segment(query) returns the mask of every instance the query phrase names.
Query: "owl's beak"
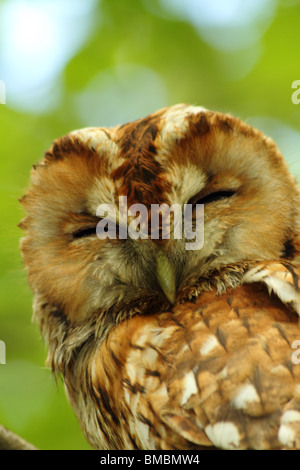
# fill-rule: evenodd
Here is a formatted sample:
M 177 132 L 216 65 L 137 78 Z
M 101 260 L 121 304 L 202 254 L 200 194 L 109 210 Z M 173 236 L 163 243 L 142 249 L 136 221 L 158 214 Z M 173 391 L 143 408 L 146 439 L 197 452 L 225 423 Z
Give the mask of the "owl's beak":
M 165 252 L 160 249 L 157 255 L 157 259 L 156 274 L 158 282 L 164 293 L 166 297 L 171 304 L 174 304 L 176 299 L 176 290 L 175 273 L 173 267 L 166 256 Z

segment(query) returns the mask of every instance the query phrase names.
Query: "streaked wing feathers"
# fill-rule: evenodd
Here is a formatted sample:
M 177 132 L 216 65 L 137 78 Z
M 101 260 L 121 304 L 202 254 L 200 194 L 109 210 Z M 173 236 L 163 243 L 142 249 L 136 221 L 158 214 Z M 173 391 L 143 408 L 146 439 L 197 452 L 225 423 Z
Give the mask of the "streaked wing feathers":
M 118 444 L 123 448 L 166 449 L 189 449 L 214 446 L 229 449 L 266 449 L 299 446 L 300 430 L 300 367 L 292 362 L 292 343 L 300 337 L 296 314 L 261 284 L 243 285 L 220 296 L 213 292 L 205 292 L 195 303 L 187 302 L 176 306 L 173 311 L 143 317 L 137 316 L 115 327 L 105 342 L 97 352 L 93 365 L 93 388 L 102 392 L 96 394 L 103 422 L 109 423 L 103 438 L 109 448 L 112 444 L 109 436 L 118 436 Z M 110 407 L 118 411 L 118 419 L 111 419 L 108 406 L 103 401 L 103 397 L 109 397 Z M 289 275 L 281 274 L 273 266 L 269 268 L 273 276 L 283 276 L 283 281 L 291 282 Z M 109 357 L 111 365 L 106 370 Z

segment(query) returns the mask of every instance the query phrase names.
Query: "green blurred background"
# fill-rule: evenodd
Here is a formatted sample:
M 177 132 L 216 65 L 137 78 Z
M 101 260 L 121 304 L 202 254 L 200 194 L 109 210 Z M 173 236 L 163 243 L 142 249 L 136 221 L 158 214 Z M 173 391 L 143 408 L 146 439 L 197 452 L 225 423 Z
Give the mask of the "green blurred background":
M 185 102 L 235 114 L 273 137 L 284 154 L 293 173 L 300 175 L 300 105 L 292 104 L 292 83 L 300 78 L 300 1 L 292 0 L 31 0 L 0 0 L 0 78 L 6 85 L 5 104 L 0 104 L 0 192 L 1 196 L 0 319 L 0 339 L 6 343 L 6 364 L 0 365 L 0 422 L 42 449 L 88 449 L 72 411 L 66 400 L 61 383 L 56 384 L 49 371 L 44 366 L 46 351 L 36 326 L 31 323 L 32 296 L 27 285 L 19 250 L 19 240 L 22 234 L 17 225 L 24 214 L 17 201 L 26 189 L 31 165 L 39 160 L 54 138 L 80 127 L 114 125 L 141 117 L 161 107 L 181 102 Z

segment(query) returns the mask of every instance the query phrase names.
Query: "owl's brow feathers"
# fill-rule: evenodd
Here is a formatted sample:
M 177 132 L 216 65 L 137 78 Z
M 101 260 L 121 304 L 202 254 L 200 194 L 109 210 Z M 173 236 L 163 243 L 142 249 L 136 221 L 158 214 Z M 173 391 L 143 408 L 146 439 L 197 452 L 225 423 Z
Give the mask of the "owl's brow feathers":
M 165 180 L 164 173 L 165 171 L 159 161 L 155 159 L 157 152 L 157 147 L 155 143 L 156 138 L 159 132 L 159 124 L 160 116 L 151 116 L 141 120 L 138 124 L 130 123 L 122 127 L 121 137 L 117 140 L 120 150 L 119 156 L 124 159 L 123 163 L 111 173 L 112 178 L 116 180 L 122 179 L 122 184 L 118 191 L 118 195 L 127 196 L 130 205 L 143 200 L 144 204 L 149 207 L 154 203 L 159 204 L 163 202 L 162 198 L 171 188 L 171 184 Z
M 158 112 L 137 121 L 127 123 L 116 128 L 117 130 L 115 141 L 118 149 L 117 160 L 120 160 L 120 164 L 112 170 L 110 176 L 114 181 L 121 180 L 115 196 L 126 196 L 129 205 L 142 201 L 148 209 L 151 204 L 161 204 L 168 201 L 166 196 L 170 191 L 172 186 L 165 176 L 166 170 L 160 162 L 160 146 L 168 143 L 171 151 L 173 142 L 178 146 L 182 140 L 183 147 L 192 136 L 203 136 L 210 132 L 211 125 L 203 111 L 193 115 L 188 114 L 180 116 L 181 122 L 178 118 L 178 125 L 165 131 L 164 127 L 168 127 L 166 108 Z M 55 140 L 52 146 L 45 154 L 45 164 L 76 155 L 88 160 L 96 156 L 96 151 L 92 144 L 86 145 L 75 132 Z M 229 121 L 229 115 L 225 119 L 220 114 L 214 124 L 225 132 L 231 132 L 233 128 Z M 106 139 L 113 139 L 108 129 L 102 129 Z M 205 111 L 208 117 L 216 115 L 216 113 Z M 183 126 L 184 118 L 188 118 L 188 125 Z M 166 134 L 164 143 L 161 136 L 162 131 Z M 180 112 L 180 105 L 177 110 Z
M 262 137 L 261 133 L 233 116 L 205 110 L 197 107 L 189 107 L 185 110 L 183 105 L 178 105 L 173 107 L 177 114 L 175 118 L 171 115 L 169 124 L 168 108 L 163 109 L 147 117 L 112 128 L 99 128 L 106 140 L 110 140 L 114 142 L 118 150 L 116 160 L 121 162 L 118 166 L 115 165 L 110 175 L 113 180 L 122 180 L 116 195 L 126 195 L 130 204 L 141 201 L 146 205 L 152 203 L 162 203 L 162 197 L 169 191 L 172 186 L 165 176 L 166 171 L 161 163 L 161 149 L 164 145 L 171 152 L 175 143 L 177 151 L 186 147 L 193 138 L 209 139 L 212 132 L 220 131 L 225 134 L 233 133 L 237 125 L 239 133 L 247 137 L 258 135 Z M 44 154 L 46 163 L 70 157 L 75 154 L 84 159 L 95 157 L 97 153 L 105 159 L 105 150 L 98 146 L 96 150 L 92 142 L 82 140 L 80 132 L 75 131 L 54 141 L 51 148 Z M 180 163 L 180 152 L 177 152 L 178 163 Z

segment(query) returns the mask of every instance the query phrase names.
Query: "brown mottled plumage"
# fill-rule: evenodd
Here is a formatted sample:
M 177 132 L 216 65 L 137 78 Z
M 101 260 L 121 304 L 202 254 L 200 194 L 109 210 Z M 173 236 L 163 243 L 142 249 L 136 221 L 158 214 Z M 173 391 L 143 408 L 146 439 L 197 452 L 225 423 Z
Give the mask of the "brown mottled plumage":
M 40 163 L 32 169 L 30 188 L 21 201 L 28 215 L 19 225 L 27 232 L 20 245 L 34 296 L 34 316 L 49 347 L 48 361 L 54 372 L 63 376 L 68 396 L 87 439 L 97 449 L 269 449 L 300 448 L 300 367 L 295 360 L 295 341 L 300 340 L 298 317 L 300 313 L 299 190 L 274 142 L 235 117 L 187 105 L 177 105 L 157 112 L 143 119 L 113 128 L 88 128 L 76 131 L 55 141 Z M 97 206 L 110 203 L 118 211 L 118 196 L 126 196 L 128 205 L 145 204 L 151 224 L 151 204 L 204 205 L 204 243 L 200 250 L 186 250 L 186 238 L 174 239 L 172 222 L 170 239 L 133 238 L 99 239 L 96 234 Z

